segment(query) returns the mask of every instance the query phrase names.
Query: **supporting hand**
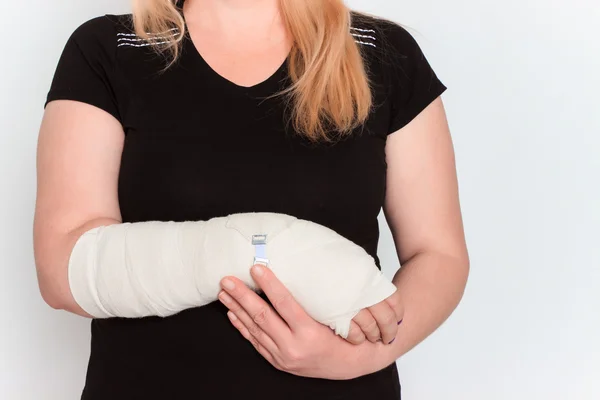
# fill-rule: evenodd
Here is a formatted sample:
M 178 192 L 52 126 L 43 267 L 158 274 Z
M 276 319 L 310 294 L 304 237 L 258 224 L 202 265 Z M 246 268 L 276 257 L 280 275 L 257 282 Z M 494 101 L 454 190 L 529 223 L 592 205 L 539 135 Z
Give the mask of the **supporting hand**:
M 224 290 L 219 295 L 219 299 L 229 310 L 228 315 L 232 323 L 246 339 L 250 341 L 261 355 L 276 368 L 295 375 L 327 379 L 349 379 L 375 372 L 388 366 L 396 360 L 392 347 L 380 342 L 374 343 L 366 341 L 359 345 L 352 344 L 338 336 L 329 328 L 312 319 L 295 300 L 285 287 L 267 267 L 255 266 L 252 270 L 252 276 L 273 305 L 274 309 L 252 290 L 235 277 L 226 277 L 221 283 Z

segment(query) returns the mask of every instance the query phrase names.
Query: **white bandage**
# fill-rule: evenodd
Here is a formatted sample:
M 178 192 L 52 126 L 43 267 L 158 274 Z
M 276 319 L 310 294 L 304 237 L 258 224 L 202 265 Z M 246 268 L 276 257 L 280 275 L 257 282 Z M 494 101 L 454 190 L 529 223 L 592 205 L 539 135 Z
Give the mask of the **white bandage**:
M 214 219 L 204 222 L 155 222 L 127 223 L 95 228 L 82 235 L 72 251 L 69 263 L 69 283 L 75 300 L 86 312 L 97 318 L 119 317 L 132 318 L 151 316 L 169 316 L 188 308 L 201 306 L 217 300 L 221 279 L 227 276 L 236 276 L 254 290 L 258 289 L 250 274 L 250 267 L 255 263 L 267 264 L 311 317 L 333 329 L 339 336 L 347 337 L 352 318 L 361 310 L 384 300 L 395 292 L 396 287 L 382 275 L 371 257 L 362 248 L 327 228 L 318 224 L 281 214 L 263 213 L 249 213 Z

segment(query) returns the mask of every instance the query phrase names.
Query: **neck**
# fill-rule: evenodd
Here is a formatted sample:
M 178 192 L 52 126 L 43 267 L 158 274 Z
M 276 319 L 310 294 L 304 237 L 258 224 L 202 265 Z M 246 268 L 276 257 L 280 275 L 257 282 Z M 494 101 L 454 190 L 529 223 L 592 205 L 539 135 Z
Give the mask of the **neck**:
M 206 29 L 230 32 L 234 34 L 238 32 L 266 32 L 277 26 L 282 26 L 282 21 L 280 9 L 280 0 L 186 0 L 184 4 L 184 12 L 188 23 L 199 24 Z

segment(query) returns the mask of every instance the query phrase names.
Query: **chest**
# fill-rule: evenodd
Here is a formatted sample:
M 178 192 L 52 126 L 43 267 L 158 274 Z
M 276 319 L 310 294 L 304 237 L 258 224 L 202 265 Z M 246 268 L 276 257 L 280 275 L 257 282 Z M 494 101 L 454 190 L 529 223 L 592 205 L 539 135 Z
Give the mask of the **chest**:
M 320 223 L 348 236 L 357 235 L 361 228 L 375 223 L 385 197 L 385 138 L 379 133 L 385 130 L 388 110 L 378 106 L 364 128 L 347 139 L 332 145 L 313 145 L 295 133 L 289 123 L 285 100 L 281 97 L 267 98 L 280 89 L 285 75 L 283 70 L 276 73 L 268 80 L 252 88 L 243 88 L 213 75 L 200 65 L 183 58 L 182 64 L 163 74 L 155 74 L 155 69 L 142 65 L 129 73 L 125 105 L 122 111 L 126 132 L 119 182 L 119 200 L 124 221 L 169 220 L 203 220 L 238 212 L 279 212 Z

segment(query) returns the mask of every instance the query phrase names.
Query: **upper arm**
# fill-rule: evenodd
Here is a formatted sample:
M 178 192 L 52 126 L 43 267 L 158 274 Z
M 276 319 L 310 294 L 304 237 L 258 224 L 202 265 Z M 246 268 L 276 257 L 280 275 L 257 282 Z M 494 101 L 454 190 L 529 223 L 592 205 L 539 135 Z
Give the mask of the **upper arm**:
M 384 213 L 392 232 L 401 264 L 420 253 L 434 251 L 448 256 L 466 258 L 466 250 L 458 194 L 458 188 L 453 146 L 441 96 L 447 87 L 441 82 L 415 38 L 406 29 L 390 21 L 381 21 L 378 26 L 383 38 L 382 63 L 383 81 L 387 88 L 387 100 L 391 112 L 385 147 L 387 168 Z
M 73 101 L 58 100 L 49 103 L 46 109 L 39 134 L 37 160 L 37 188 L 36 221 L 51 226 L 54 231 L 68 232 L 91 219 L 106 218 L 121 220 L 117 195 L 117 186 L 119 169 L 124 137 L 123 129 L 116 119 L 102 110 L 84 103 Z M 43 228 L 38 223 L 37 228 Z
M 422 252 L 435 251 L 449 256 L 467 258 L 467 252 L 464 237 L 462 220 L 459 202 L 458 187 L 453 146 L 441 97 L 438 97 L 415 118 L 401 129 L 388 136 L 386 145 L 387 175 L 387 188 L 384 209 L 385 215 L 393 235 L 401 263 Z
M 121 125 L 113 116 L 93 106 L 79 102 L 59 100 L 49 103 L 45 112 L 39 136 L 37 158 L 37 193 L 34 223 L 34 250 L 39 283 L 42 295 L 47 302 L 57 308 L 73 309 L 74 305 L 68 285 L 67 270 L 70 253 L 79 236 L 95 226 L 121 222 L 117 191 L 118 176 L 124 135 Z

